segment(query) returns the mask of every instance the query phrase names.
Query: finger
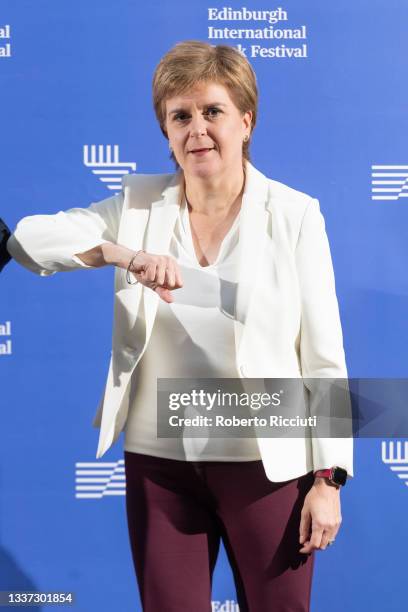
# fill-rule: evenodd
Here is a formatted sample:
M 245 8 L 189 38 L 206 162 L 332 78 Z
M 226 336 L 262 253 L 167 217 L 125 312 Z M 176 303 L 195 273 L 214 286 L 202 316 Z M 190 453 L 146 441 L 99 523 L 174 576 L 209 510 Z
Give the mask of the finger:
M 323 528 L 314 526 L 312 529 L 312 533 L 310 539 L 306 542 L 305 542 L 303 547 L 300 552 L 310 553 L 314 550 L 319 548 L 320 546 L 323 533 Z
M 330 541 L 334 541 L 336 538 L 340 527 L 341 521 L 341 516 L 338 516 L 338 517 L 334 525 L 330 526 L 330 528 L 326 529 L 325 530 L 323 534 L 321 546 L 322 549 L 324 549 L 328 546 Z
M 165 283 L 166 269 L 167 265 L 167 261 L 163 258 L 161 258 L 158 264 L 156 272 L 156 279 L 155 279 L 158 285 L 163 286 Z
M 302 513 L 301 518 L 299 530 L 299 543 L 304 543 L 308 538 L 310 533 L 311 521 L 311 517 L 310 513 Z
M 311 536 L 305 541 L 304 542 L 302 548 L 299 549 L 299 552 L 307 554 L 309 554 L 313 551 L 313 547 L 311 541 Z
M 148 282 L 154 282 L 156 278 L 157 265 L 158 264 L 154 262 L 150 262 L 146 265 L 145 270 L 145 276 L 144 280 Z
M 314 550 L 311 548 L 310 541 L 311 540 L 307 540 L 301 549 L 299 549 L 299 552 L 303 554 L 312 554 L 310 553 Z
M 313 529 L 312 527 L 312 534 L 310 540 L 310 545 L 312 549 L 316 549 L 320 548 L 324 531 L 323 527 L 316 527 Z
M 183 286 L 183 282 L 182 278 L 181 273 L 177 264 L 176 262 L 174 267 L 175 271 L 175 287 L 176 285 L 179 289 L 180 288 Z
M 171 289 L 175 288 L 175 275 L 174 264 L 170 261 L 166 270 L 165 281 L 165 286 L 170 289 Z
M 331 541 L 335 539 L 335 535 L 330 531 L 326 531 L 326 529 L 323 533 L 321 542 L 320 547 L 321 550 L 325 550 L 327 548 L 329 541 Z
M 169 303 L 173 302 L 173 298 L 169 289 L 158 286 L 155 290 L 158 294 L 161 299 L 167 303 Z

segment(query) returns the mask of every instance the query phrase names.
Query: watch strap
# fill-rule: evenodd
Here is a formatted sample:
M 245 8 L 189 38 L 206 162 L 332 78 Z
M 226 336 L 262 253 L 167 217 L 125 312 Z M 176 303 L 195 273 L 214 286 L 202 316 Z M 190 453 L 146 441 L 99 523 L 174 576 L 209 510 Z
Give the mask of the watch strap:
M 347 471 L 342 468 L 335 466 L 335 467 L 324 469 L 320 469 L 314 472 L 314 477 L 320 477 L 328 479 L 332 484 L 338 487 L 345 485 L 347 480 Z

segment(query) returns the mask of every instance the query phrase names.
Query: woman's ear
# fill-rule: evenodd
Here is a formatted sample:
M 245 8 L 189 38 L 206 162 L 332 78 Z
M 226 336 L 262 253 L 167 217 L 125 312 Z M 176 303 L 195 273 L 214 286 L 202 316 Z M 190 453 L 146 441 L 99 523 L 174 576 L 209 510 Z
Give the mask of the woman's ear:
M 253 115 L 252 111 L 249 110 L 244 113 L 243 118 L 245 126 L 247 129 L 251 128 Z

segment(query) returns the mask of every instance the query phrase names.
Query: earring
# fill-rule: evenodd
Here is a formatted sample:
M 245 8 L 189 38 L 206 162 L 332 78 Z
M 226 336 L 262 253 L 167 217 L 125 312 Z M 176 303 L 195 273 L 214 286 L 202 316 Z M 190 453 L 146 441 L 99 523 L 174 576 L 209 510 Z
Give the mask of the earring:
M 173 150 L 171 145 L 169 141 L 169 149 L 171 153 Z
M 249 138 L 249 136 L 247 135 L 245 135 L 243 141 L 244 143 L 248 142 Z

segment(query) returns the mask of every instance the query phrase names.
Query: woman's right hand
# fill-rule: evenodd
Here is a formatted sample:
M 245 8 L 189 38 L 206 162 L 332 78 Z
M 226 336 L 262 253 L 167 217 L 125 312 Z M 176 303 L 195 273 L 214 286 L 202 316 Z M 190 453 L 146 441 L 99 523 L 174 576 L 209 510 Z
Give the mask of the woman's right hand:
M 157 292 L 161 299 L 168 303 L 174 301 L 170 291 L 182 287 L 183 283 L 178 265 L 175 259 L 170 256 L 147 253 L 143 251 L 139 253 L 134 257 L 130 271 L 141 284 Z

